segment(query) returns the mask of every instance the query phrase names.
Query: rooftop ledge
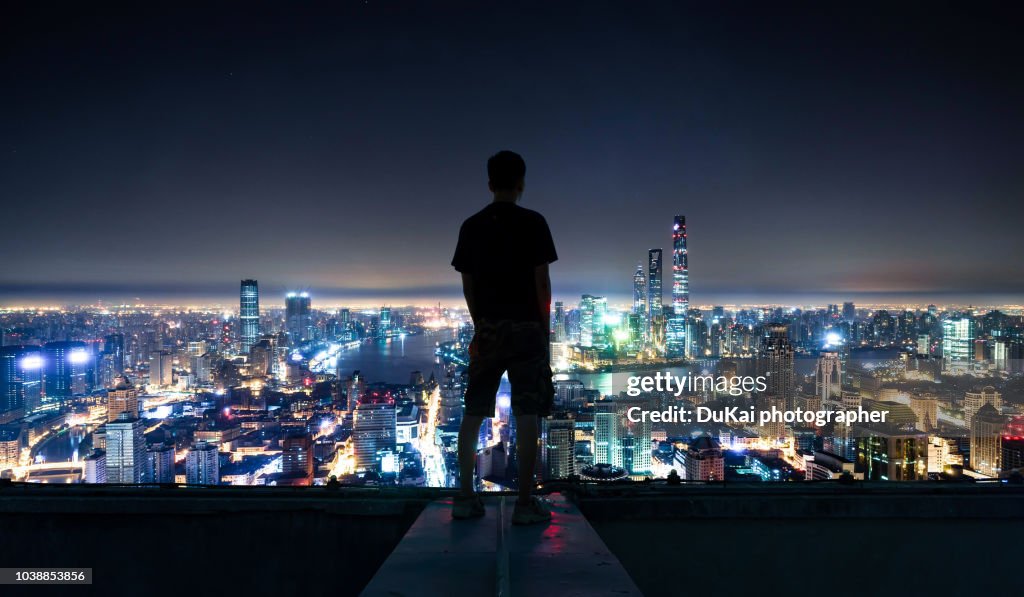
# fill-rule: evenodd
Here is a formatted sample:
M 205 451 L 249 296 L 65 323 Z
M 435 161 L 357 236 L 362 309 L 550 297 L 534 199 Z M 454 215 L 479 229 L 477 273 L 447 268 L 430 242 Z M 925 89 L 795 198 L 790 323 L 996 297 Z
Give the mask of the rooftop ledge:
M 767 570 L 790 570 L 793 574 L 769 575 L 759 580 L 766 595 L 791 590 L 794 574 L 804 583 L 835 583 L 838 562 L 853 562 L 897 594 L 905 585 L 904 570 L 932 567 L 935 545 L 943 554 L 956 545 L 960 570 L 1012 570 L 1017 558 L 1016 538 L 1024 531 L 1024 486 L 1005 483 L 924 482 L 816 483 L 637 484 L 547 484 L 541 489 L 558 502 L 561 519 L 543 533 L 508 529 L 508 549 L 497 549 L 495 525 L 482 522 L 477 533 L 449 521 L 445 502 L 454 491 L 422 488 L 49 485 L 25 483 L 0 483 L 0 561 L 6 566 L 35 567 L 70 566 L 94 568 L 94 583 L 108 595 L 135 594 L 159 581 L 162 588 L 184 593 L 195 590 L 194 577 L 167 563 L 183 553 L 211 558 L 212 574 L 204 575 L 204 591 L 265 594 L 268 587 L 291 594 L 446 595 L 456 592 L 449 584 L 470 559 L 483 566 L 463 594 L 532 594 L 541 581 L 550 595 L 602 594 L 596 587 L 615 588 L 615 594 L 658 594 L 684 580 L 692 593 L 749 595 L 749 585 L 732 582 L 738 565 L 756 565 Z M 1001 576 L 966 574 L 916 575 L 914 587 L 924 594 L 965 594 L 999 588 Z M 688 561 L 696 537 L 704 547 L 698 568 L 688 573 L 666 563 Z M 461 560 L 450 555 L 464 548 L 476 554 Z M 499 497 L 487 497 L 490 521 Z M 495 589 L 503 578 L 508 590 Z M 469 549 L 479 539 L 484 547 Z

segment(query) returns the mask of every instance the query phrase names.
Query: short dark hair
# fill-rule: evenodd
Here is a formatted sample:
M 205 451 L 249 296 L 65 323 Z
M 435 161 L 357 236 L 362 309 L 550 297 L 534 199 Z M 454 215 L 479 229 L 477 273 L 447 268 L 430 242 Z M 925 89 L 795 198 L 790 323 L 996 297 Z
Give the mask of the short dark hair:
M 487 164 L 487 170 L 491 187 L 495 190 L 512 190 L 525 178 L 526 168 L 525 162 L 519 154 L 504 149 L 490 157 Z

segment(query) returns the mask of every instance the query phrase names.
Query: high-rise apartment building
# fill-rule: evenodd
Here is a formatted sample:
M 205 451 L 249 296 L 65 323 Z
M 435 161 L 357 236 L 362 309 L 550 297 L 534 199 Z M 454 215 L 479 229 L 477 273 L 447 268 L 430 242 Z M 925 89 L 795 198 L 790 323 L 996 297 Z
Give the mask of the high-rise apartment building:
M 575 473 L 575 421 L 572 415 L 567 413 L 541 418 L 541 461 L 544 480 L 557 479 L 565 479 Z
M 169 484 L 175 482 L 175 453 L 173 445 L 157 444 L 147 450 L 143 476 L 144 482 L 148 483 Z
M 187 484 L 204 485 L 216 485 L 220 483 L 218 449 L 216 445 L 201 441 L 191 447 L 186 457 L 186 480 Z
M 131 417 L 129 413 L 121 413 L 117 421 L 106 423 L 106 459 L 107 481 L 111 483 L 136 484 L 142 482 L 146 452 L 146 448 L 143 423 L 140 419 Z
M 378 468 L 378 453 L 385 450 L 394 453 L 396 446 L 396 425 L 397 421 L 394 398 L 387 392 L 370 391 L 363 396 L 355 407 L 352 438 L 357 470 L 369 470 Z
M 122 376 L 117 378 L 115 387 L 107 391 L 107 396 L 108 422 L 117 422 L 122 413 L 127 413 L 130 418 L 139 418 L 138 392 L 130 383 L 127 378 Z
M 84 471 L 83 482 L 92 484 L 101 483 L 107 483 L 107 473 L 106 456 L 104 450 L 97 449 L 84 459 Z
M 615 404 L 611 402 L 602 402 L 597 404 L 597 409 L 594 415 L 594 464 L 609 464 L 618 467 L 622 467 L 622 453 L 620 439 L 621 418 Z

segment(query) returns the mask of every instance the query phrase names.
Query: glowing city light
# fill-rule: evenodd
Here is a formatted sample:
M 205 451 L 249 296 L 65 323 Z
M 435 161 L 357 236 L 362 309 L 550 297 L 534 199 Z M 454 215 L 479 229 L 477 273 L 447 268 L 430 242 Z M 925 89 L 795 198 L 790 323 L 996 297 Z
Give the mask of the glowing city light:
M 602 322 L 607 326 L 617 326 L 621 323 L 622 319 L 621 314 L 615 313 L 607 313 L 603 315 Z
M 89 356 L 87 352 L 83 349 L 74 349 L 69 353 L 68 358 L 69 362 L 73 364 L 83 364 L 89 361 Z
M 23 358 L 21 362 L 21 368 L 24 370 L 33 370 L 41 368 L 43 361 L 41 356 L 37 354 L 32 354 L 34 355 L 29 355 Z

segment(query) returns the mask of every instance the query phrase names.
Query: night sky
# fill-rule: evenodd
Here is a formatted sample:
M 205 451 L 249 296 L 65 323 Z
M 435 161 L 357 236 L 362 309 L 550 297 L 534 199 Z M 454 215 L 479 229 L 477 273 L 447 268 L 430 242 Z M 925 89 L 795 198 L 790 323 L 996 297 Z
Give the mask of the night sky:
M 672 215 L 685 214 L 689 227 L 691 288 L 693 302 L 890 300 L 1024 302 L 1024 200 L 1024 43 L 1018 14 L 955 14 L 925 2 L 896 14 L 877 6 L 846 14 L 729 6 L 720 13 L 681 8 L 674 3 L 623 2 L 512 10 L 484 4 L 360 2 L 329 13 L 201 6 L 148 14 L 113 9 L 82 14 L 79 7 L 28 15 L 7 2 L 0 17 L 0 187 L 2 194 L 0 305 L 34 301 L 233 300 L 241 278 L 258 278 L 266 303 L 279 303 L 286 288 L 310 289 L 321 302 L 421 301 L 458 298 L 458 277 L 449 264 L 460 222 L 487 202 L 486 157 L 505 147 L 521 153 L 529 164 L 523 205 L 546 214 L 561 259 L 551 268 L 556 297 L 574 301 L 582 291 L 621 298 L 629 294 L 633 271 L 651 246 L 669 249 Z

